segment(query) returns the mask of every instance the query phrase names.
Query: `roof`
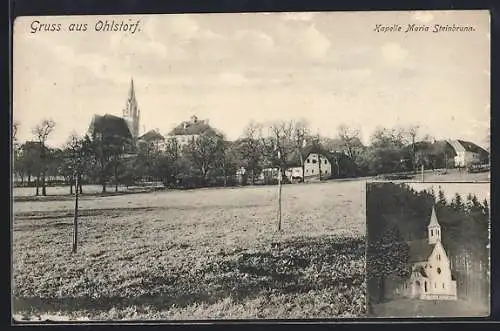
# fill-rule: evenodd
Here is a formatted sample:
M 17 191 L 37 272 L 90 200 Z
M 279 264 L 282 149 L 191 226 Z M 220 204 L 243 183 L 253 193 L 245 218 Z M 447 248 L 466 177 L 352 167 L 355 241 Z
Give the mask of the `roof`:
M 165 139 L 158 131 L 154 130 L 151 130 L 147 132 L 140 137 L 139 138 L 140 140 L 149 141 L 161 141 Z
M 132 138 L 130 131 L 126 122 L 123 118 L 112 115 L 106 114 L 104 115 L 94 115 L 94 118 L 93 118 L 89 128 L 89 132 L 91 135 L 95 132 L 107 133 L 119 135 L 128 138 Z
M 301 151 L 302 157 L 304 161 L 311 153 L 320 154 L 327 157 L 328 160 L 331 161 L 333 157 L 333 154 L 328 152 L 327 150 L 320 145 L 316 144 L 309 144 L 311 145 L 306 145 Z M 300 161 L 300 155 L 298 151 L 294 151 L 296 152 L 292 153 L 289 159 L 288 166 L 292 167 L 297 166 L 301 166 Z
M 436 155 L 442 155 L 446 154 L 450 157 L 456 155 L 456 149 L 452 147 L 450 143 L 444 140 L 438 140 L 433 142 L 421 141 L 415 143 L 415 150 L 430 153 Z M 410 148 L 413 146 L 409 145 L 406 147 Z
M 476 144 L 468 141 L 460 140 L 450 140 L 449 142 L 455 150 L 460 151 L 464 151 L 481 154 L 485 155 L 489 155 L 487 151 Z
M 429 227 L 434 226 L 440 227 L 438 226 L 440 226 L 438 222 L 434 206 L 433 206 L 429 225 L 428 225 Z
M 419 239 L 421 240 L 416 240 L 408 242 L 409 250 L 409 262 L 413 263 L 418 262 L 427 261 L 433 250 L 435 246 L 434 244 L 429 244 L 427 239 Z
M 180 124 L 170 131 L 169 135 L 173 136 L 176 135 L 196 135 L 208 133 L 211 134 L 217 134 L 216 130 L 209 125 L 207 121 L 203 120 L 198 120 L 194 115 L 190 121 L 184 121 L 180 123 Z

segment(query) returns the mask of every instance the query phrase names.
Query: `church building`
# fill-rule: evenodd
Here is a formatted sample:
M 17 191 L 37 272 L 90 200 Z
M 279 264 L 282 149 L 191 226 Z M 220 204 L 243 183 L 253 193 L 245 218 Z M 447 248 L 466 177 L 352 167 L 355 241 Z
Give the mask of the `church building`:
M 412 271 L 409 279 L 396 289 L 396 295 L 406 297 L 427 300 L 457 300 L 457 287 L 456 282 L 452 277 L 451 264 L 446 252 L 441 242 L 441 227 L 438 221 L 434 207 L 433 206 L 430 222 L 427 228 L 427 239 L 418 240 L 409 242 L 409 261 L 412 265 Z

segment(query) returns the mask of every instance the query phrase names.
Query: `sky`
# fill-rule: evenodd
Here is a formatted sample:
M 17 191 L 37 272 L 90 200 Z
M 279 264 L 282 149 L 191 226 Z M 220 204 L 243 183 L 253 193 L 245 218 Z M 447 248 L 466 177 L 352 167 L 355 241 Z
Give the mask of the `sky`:
M 450 203 L 457 193 L 460 194 L 465 201 L 469 193 L 476 196 L 481 203 L 486 199 L 490 204 L 490 192 L 491 190 L 490 183 L 406 183 L 410 186 L 419 191 L 434 189 L 435 193 L 438 193 L 440 188 L 442 189 L 446 198 Z
M 157 128 L 164 135 L 178 124 L 194 115 L 201 119 L 207 119 L 230 139 L 237 139 L 250 121 L 268 123 L 281 120 L 307 120 L 313 133 L 335 138 L 340 124 L 360 129 L 365 143 L 377 127 L 419 125 L 421 134 L 428 134 L 438 139 L 465 139 L 484 146 L 490 123 L 490 52 L 489 15 L 487 11 L 451 12 L 361 12 L 143 15 L 131 16 L 22 17 L 15 20 L 13 43 L 13 119 L 19 123 L 18 140 L 33 139 L 32 128 L 46 118 L 55 120 L 56 126 L 48 141 L 48 145 L 57 146 L 64 144 L 72 133 L 85 134 L 94 114 L 110 114 L 122 116 L 132 76 L 141 113 L 141 133 Z M 389 25 L 400 24 L 405 31 L 407 24 L 452 24 L 474 26 L 474 32 L 374 32 L 376 24 Z M 98 20 L 131 23 L 141 20 L 135 33 L 94 31 Z M 33 20 L 45 24 L 61 24 L 61 31 L 30 32 Z M 87 31 L 66 31 L 70 23 L 87 24 Z

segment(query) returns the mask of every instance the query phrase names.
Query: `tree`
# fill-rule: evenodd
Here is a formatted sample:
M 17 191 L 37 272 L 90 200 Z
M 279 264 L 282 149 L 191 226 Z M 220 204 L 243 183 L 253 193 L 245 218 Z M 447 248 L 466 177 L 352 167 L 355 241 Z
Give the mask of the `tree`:
M 46 197 L 46 182 L 47 160 L 47 149 L 46 142 L 49 136 L 53 131 L 55 127 L 55 122 L 51 119 L 44 119 L 41 123 L 33 128 L 33 133 L 37 140 L 40 145 L 40 159 L 41 171 L 42 191 L 42 195 Z M 37 190 L 37 196 L 38 194 L 38 188 Z
M 217 165 L 218 159 L 223 151 L 224 145 L 223 143 L 224 139 L 222 135 L 218 134 L 204 133 L 189 142 L 185 147 L 184 152 L 187 158 L 200 173 L 204 185 L 207 184 L 208 175 L 210 170 L 214 169 Z
M 358 155 L 360 151 L 364 147 L 362 143 L 360 138 L 361 134 L 360 130 L 356 128 L 350 128 L 343 124 L 338 127 L 338 137 L 340 140 L 343 150 L 350 159 L 355 163 Z
M 252 185 L 255 184 L 255 179 L 257 175 L 260 171 L 262 167 L 261 166 L 262 158 L 263 160 L 264 148 L 262 138 L 262 126 L 253 122 L 252 122 L 245 128 L 244 133 L 242 138 L 236 141 L 236 149 L 240 156 L 246 168 L 250 171 L 251 175 L 251 181 Z
M 63 151 L 64 158 L 63 165 L 63 174 L 67 181 L 70 187 L 70 194 L 73 195 L 73 187 L 78 176 L 78 187 L 74 188 L 81 194 L 83 193 L 81 176 L 88 170 L 88 166 L 90 153 L 89 147 L 90 143 L 88 136 L 80 137 L 73 133 L 68 140 Z
M 88 142 L 88 148 L 91 152 L 93 168 L 95 170 L 94 175 L 98 180 L 102 187 L 102 192 L 106 193 L 107 182 L 110 177 L 114 177 L 115 185 L 115 192 L 118 188 L 119 178 L 119 171 L 122 164 L 123 158 L 126 152 L 132 149 L 132 137 L 125 121 L 121 118 L 109 115 L 103 116 L 96 116 L 91 125 Z
M 375 132 L 372 134 L 369 155 L 369 162 L 370 170 L 375 173 L 387 173 L 404 170 L 404 161 L 407 157 L 405 150 L 405 141 L 402 131 L 395 129 L 377 128 Z
M 285 171 L 287 167 L 291 154 L 296 149 L 293 141 L 294 129 L 294 122 L 292 121 L 287 122 L 283 121 L 281 122 L 276 122 L 270 125 L 268 130 L 268 135 L 262 139 L 264 148 L 264 152 L 268 162 L 273 166 L 278 166 L 280 169 L 282 178 L 286 179 Z
M 307 122 L 304 120 L 295 123 L 295 127 L 293 133 L 293 143 L 298 155 L 299 155 L 300 165 L 302 169 L 302 178 L 304 179 L 305 168 L 304 157 L 303 153 L 307 139 L 310 138 L 310 131 Z

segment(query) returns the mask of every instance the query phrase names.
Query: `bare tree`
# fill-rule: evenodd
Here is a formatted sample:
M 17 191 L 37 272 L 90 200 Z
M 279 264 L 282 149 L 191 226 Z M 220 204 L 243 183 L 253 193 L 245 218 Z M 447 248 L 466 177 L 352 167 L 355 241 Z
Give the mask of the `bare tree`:
M 354 162 L 355 162 L 358 155 L 360 149 L 363 145 L 360 138 L 361 133 L 359 129 L 355 128 L 350 128 L 343 124 L 338 127 L 338 136 L 342 144 L 344 151 L 349 158 Z
M 285 178 L 285 171 L 291 154 L 294 150 L 293 136 L 294 134 L 294 121 L 287 122 L 283 121 L 270 124 L 269 129 L 268 136 L 262 139 L 266 155 L 273 165 L 278 165 L 281 171 L 282 178 Z
M 244 131 L 243 137 L 238 141 L 239 148 L 238 148 L 242 158 L 251 174 L 251 183 L 255 185 L 255 178 L 262 160 L 263 154 L 262 129 L 262 125 L 258 124 L 254 122 L 250 122 L 247 126 Z
M 40 155 L 41 171 L 42 191 L 42 195 L 46 197 L 46 181 L 45 181 L 47 165 L 46 163 L 47 157 L 47 151 L 46 142 L 49 136 L 53 131 L 55 127 L 55 122 L 51 119 L 44 119 L 40 124 L 33 128 L 33 131 L 32 131 L 40 145 Z M 37 196 L 38 194 L 38 187 L 37 189 Z
M 294 146 L 298 153 L 302 170 L 302 181 L 304 178 L 305 166 L 303 153 L 307 139 L 310 138 L 310 132 L 308 124 L 304 119 L 295 123 L 294 127 L 293 136 L 293 140 Z

